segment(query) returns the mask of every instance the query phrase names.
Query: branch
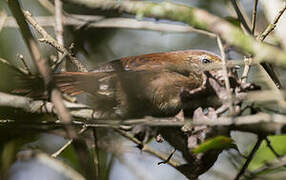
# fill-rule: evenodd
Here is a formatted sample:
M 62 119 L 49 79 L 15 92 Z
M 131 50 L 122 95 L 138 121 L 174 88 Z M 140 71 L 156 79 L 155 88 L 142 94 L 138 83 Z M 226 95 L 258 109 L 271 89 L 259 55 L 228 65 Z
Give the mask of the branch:
M 169 156 L 168 155 L 164 155 L 154 150 L 153 148 L 146 144 L 144 144 L 132 135 L 122 130 L 118 129 L 115 128 L 114 130 L 121 135 L 126 138 L 130 140 L 136 144 L 141 145 L 143 147 L 142 150 L 143 151 L 155 156 L 159 158 L 164 161 L 166 161 L 167 160 Z M 173 167 L 175 168 L 179 166 L 181 164 L 171 159 L 170 159 L 165 163 L 167 163 Z
M 231 2 L 238 17 L 243 26 L 249 35 L 250 33 L 251 35 L 251 30 L 245 19 L 245 18 L 241 12 L 241 11 L 236 1 L 237 0 L 231 0 Z
M 227 92 L 228 104 L 231 115 L 234 111 L 232 99 L 232 93 L 230 87 L 230 83 L 227 70 L 226 62 L 225 49 L 224 50 L 222 42 L 219 36 L 217 36 L 217 43 L 219 47 L 222 59 L 222 67 L 224 79 Z
M 73 140 L 74 139 L 70 139 L 68 142 L 63 145 L 60 149 L 55 152 L 56 153 L 51 154 L 51 157 L 56 158 L 67 148 L 72 144 Z M 78 133 L 78 134 L 82 134 L 85 130 L 86 132 L 86 127 L 83 127 Z
M 129 18 L 104 18 L 103 16 L 99 16 L 81 15 L 70 14 L 63 17 L 63 24 L 67 26 L 82 26 L 88 23 L 88 27 L 99 28 L 118 28 L 135 29 L 165 32 L 174 33 L 186 33 L 193 32 L 203 34 L 215 39 L 216 35 L 215 34 L 207 31 L 201 30 L 191 27 L 187 25 L 182 25 L 150 21 L 139 21 L 135 19 Z M 43 27 L 48 26 L 53 26 L 55 25 L 54 21 L 54 17 L 48 16 L 40 16 L 35 18 L 39 25 Z M 14 18 L 8 17 L 3 27 L 11 27 L 13 28 L 18 27 L 16 23 Z
M 257 11 L 258 1 L 259 0 L 255 0 L 254 5 L 252 17 L 252 25 L 251 32 L 254 36 L 255 34 L 256 20 Z
M 265 139 L 265 140 L 267 144 L 268 147 L 271 151 L 277 158 L 281 158 L 281 156 L 274 148 L 271 144 L 271 142 L 267 136 Z
M 268 135 L 272 135 L 282 131 L 284 134 L 283 128 L 286 124 L 286 116 L 279 114 L 275 113 L 269 114 L 261 112 L 254 115 L 249 115 L 238 117 L 220 117 L 215 120 L 207 119 L 200 119 L 192 120 L 188 118 L 185 119 L 186 122 L 176 121 L 172 118 L 161 118 L 147 117 L 139 119 L 131 119 L 122 121 L 118 120 L 101 120 L 96 117 L 94 111 L 85 105 L 78 104 L 65 102 L 66 107 L 69 109 L 74 118 L 79 118 L 85 120 L 83 122 L 79 121 L 72 121 L 72 125 L 78 126 L 95 127 L 107 127 L 111 128 L 123 126 L 132 126 L 141 124 L 151 126 L 155 126 L 162 127 L 164 126 L 181 127 L 190 122 L 195 126 L 206 125 L 215 127 L 218 126 L 223 126 L 230 127 L 230 129 L 251 132 L 259 134 Z M 20 109 L 27 112 L 36 113 L 50 113 L 54 114 L 53 104 L 49 102 L 39 101 L 35 101 L 30 98 L 19 96 L 12 95 L 0 92 L 0 106 L 9 107 Z M 61 125 L 61 123 L 57 123 L 55 124 Z
M 284 6 L 282 9 L 281 9 L 274 19 L 272 23 L 268 25 L 266 29 L 262 32 L 258 38 L 260 41 L 264 41 L 264 40 L 275 28 L 279 20 L 285 11 L 286 9 L 286 2 Z
M 45 29 L 40 26 L 32 16 L 30 12 L 26 11 L 23 12 L 23 13 L 26 19 L 43 37 L 40 41 L 46 42 L 56 48 L 59 52 L 63 53 L 63 57 L 65 55 L 67 55 L 72 62 L 72 63 L 76 65 L 80 72 L 87 72 L 86 68 L 81 64 L 79 60 L 72 55 L 64 46 L 60 44 L 51 36 L 45 31 Z
M 61 0 L 55 0 L 55 24 L 56 24 L 54 28 L 55 28 L 55 32 L 57 41 L 60 45 L 64 46 L 64 39 L 63 32 L 64 30 L 63 25 L 63 18 L 62 5 L 63 7 Z M 65 61 L 62 61 L 62 64 L 61 71 L 65 71 L 66 67 L 66 65 Z M 63 54 L 59 53 L 58 54 L 58 59 L 62 59 Z
M 235 180 L 239 180 L 240 178 L 245 172 L 254 156 L 261 144 L 263 139 L 258 137 L 258 139 L 254 147 L 251 152 L 247 158 L 247 159 L 242 168 L 239 172 L 235 178 Z

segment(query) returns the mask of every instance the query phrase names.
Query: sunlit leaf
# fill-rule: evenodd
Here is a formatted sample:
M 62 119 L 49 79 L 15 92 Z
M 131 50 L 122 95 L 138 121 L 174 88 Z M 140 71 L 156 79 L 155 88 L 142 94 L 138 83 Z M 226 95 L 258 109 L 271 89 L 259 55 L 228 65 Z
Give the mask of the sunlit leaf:
M 229 148 L 233 146 L 233 140 L 231 138 L 223 136 L 218 136 L 214 138 L 212 138 L 210 139 L 201 144 L 191 152 L 195 153 L 193 154 L 204 153 L 210 150 L 217 149 L 222 149 Z

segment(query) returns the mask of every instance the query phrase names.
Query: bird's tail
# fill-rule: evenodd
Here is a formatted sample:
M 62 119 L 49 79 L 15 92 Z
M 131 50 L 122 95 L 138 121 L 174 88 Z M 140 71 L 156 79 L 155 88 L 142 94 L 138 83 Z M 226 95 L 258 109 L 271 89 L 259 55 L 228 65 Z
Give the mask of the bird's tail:
M 21 95 L 31 97 L 37 99 L 47 99 L 47 94 L 45 91 L 45 85 L 43 79 L 40 75 L 33 75 L 24 71 L 21 69 L 9 64 L 6 60 L 0 59 L 0 76 L 0 81 L 6 81 L 3 83 L 0 82 L 0 86 L 11 86 L 8 88 L 4 88 L 8 91 L 13 94 Z M 91 86 L 95 87 L 92 83 L 97 77 L 101 77 L 101 73 L 97 73 L 67 72 L 63 72 L 61 73 L 57 73 L 53 74 L 53 79 L 58 87 L 62 92 L 73 96 L 80 94 L 84 92 L 88 92 Z M 2 69 L 6 69 L 3 72 Z

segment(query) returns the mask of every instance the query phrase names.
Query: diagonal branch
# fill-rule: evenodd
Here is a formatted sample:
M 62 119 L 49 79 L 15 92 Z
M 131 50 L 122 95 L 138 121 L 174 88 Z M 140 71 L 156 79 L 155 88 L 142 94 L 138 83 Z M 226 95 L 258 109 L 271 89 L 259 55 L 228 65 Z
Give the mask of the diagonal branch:
M 60 44 L 50 35 L 45 31 L 45 29 L 40 26 L 32 16 L 30 12 L 26 11 L 23 12 L 23 13 L 26 19 L 35 29 L 36 30 L 41 34 L 43 38 L 42 37 L 41 41 L 46 42 L 56 48 L 59 52 L 63 53 L 63 57 L 65 55 L 67 55 L 70 59 L 77 67 L 81 72 L 85 72 L 87 71 L 85 67 L 81 64 L 79 60 L 74 57 L 64 46 Z
M 231 0 L 231 2 L 238 17 L 243 26 L 249 35 L 252 32 L 248 24 L 247 23 L 245 18 L 241 12 L 241 11 L 236 1 L 238 0 Z
M 245 172 L 254 156 L 261 144 L 263 140 L 262 138 L 258 138 L 258 139 L 255 145 L 247 158 L 247 159 L 243 166 L 235 178 L 235 180 L 239 180 L 240 178 Z
M 286 1 L 284 6 L 279 12 L 274 19 L 272 23 L 268 25 L 266 29 L 260 34 L 258 38 L 260 41 L 264 41 L 264 40 L 275 28 L 279 20 L 285 11 L 286 9 Z
M 256 20 L 257 11 L 258 1 L 259 0 L 255 0 L 254 5 L 252 17 L 252 25 L 251 32 L 254 36 L 255 34 Z

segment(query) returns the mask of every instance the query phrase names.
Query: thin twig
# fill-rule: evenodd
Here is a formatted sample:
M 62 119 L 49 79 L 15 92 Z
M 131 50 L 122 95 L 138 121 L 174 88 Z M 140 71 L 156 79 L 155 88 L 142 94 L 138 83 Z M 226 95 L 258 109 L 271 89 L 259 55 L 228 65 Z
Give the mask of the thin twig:
M 132 135 L 122 130 L 115 128 L 114 129 L 114 130 L 124 137 L 130 140 L 136 144 L 137 144 L 143 147 L 142 150 L 143 151 L 153 155 L 159 158 L 164 161 L 166 161 L 167 160 L 169 156 L 164 155 L 156 151 L 149 146 L 150 145 L 144 144 Z M 175 168 L 179 166 L 180 164 L 180 163 L 175 161 L 171 159 L 167 162 L 167 163 L 173 167 Z
M 263 139 L 262 138 L 258 138 L 258 139 L 254 147 L 247 158 L 247 159 L 243 166 L 235 178 L 235 180 L 239 180 L 240 178 L 245 172 L 254 156 L 261 144 Z
M 211 38 L 216 38 L 216 34 L 206 31 L 194 28 L 190 26 L 186 25 L 173 24 L 161 22 L 149 21 L 144 21 L 146 20 L 139 21 L 135 19 L 118 17 L 112 18 L 105 18 L 102 16 L 80 15 L 73 14 L 69 14 L 64 16 L 63 21 L 64 26 L 82 26 L 88 22 L 88 27 L 97 28 L 115 28 L 136 29 L 140 29 L 144 30 L 164 32 L 173 33 L 188 33 L 192 32 L 201 34 L 207 36 Z M 40 26 L 45 27 L 54 26 L 54 17 L 48 16 L 38 16 L 34 18 Z M 14 18 L 8 17 L 6 23 L 5 21 L 4 27 L 13 27 L 13 28 L 17 27 Z
M 32 75 L 32 71 L 31 73 L 30 69 L 27 64 L 22 54 L 19 54 L 17 57 L 20 59 L 25 69 L 28 73 L 28 75 Z
M 72 144 L 73 140 L 74 139 L 70 139 L 67 143 L 64 144 L 61 148 L 51 155 L 51 157 L 56 158 L 68 147 Z M 87 128 L 84 126 L 78 133 L 78 134 L 82 134 L 85 130 L 86 131 Z
M 64 30 L 63 25 L 63 21 L 62 4 L 61 0 L 55 0 L 55 31 L 57 42 L 64 47 L 64 39 L 63 32 Z M 65 61 L 62 61 L 62 64 L 61 71 L 65 71 L 66 67 L 65 68 L 66 64 Z M 58 52 L 58 59 L 61 59 L 63 55 L 62 53 Z
M 244 69 L 243 73 L 241 77 L 241 81 L 242 83 L 246 83 L 247 81 L 248 74 L 250 69 L 250 66 L 253 60 L 253 59 L 248 57 L 244 57 L 244 63 L 245 61 Z
M 264 63 L 262 64 L 263 68 L 260 68 L 261 71 L 266 80 L 266 82 L 270 87 L 272 89 L 276 92 L 273 94 L 279 96 L 279 100 L 277 100 L 278 104 L 283 108 L 286 109 L 286 103 L 284 99 L 284 95 L 278 90 L 282 88 L 282 85 L 279 79 L 276 74 L 269 65 L 270 64 Z M 269 34 L 270 32 L 274 30 L 280 18 L 285 11 L 286 9 L 286 1 L 285 4 L 284 8 L 280 11 L 279 12 L 272 23 L 268 25 L 265 31 L 259 36 L 256 38 L 259 39 L 262 43 Z M 267 80 L 268 79 L 270 80 Z
M 278 158 L 282 157 L 281 156 L 273 147 L 271 144 L 271 142 L 268 138 L 267 136 L 265 139 L 265 140 L 267 144 L 267 145 L 274 155 Z
M 256 39 L 260 40 L 262 43 L 268 35 L 275 29 L 276 25 L 278 22 L 283 13 L 285 12 L 286 8 L 286 2 L 284 8 L 280 11 L 279 12 L 274 19 L 272 23 L 267 26 L 267 27 Z M 265 74 L 267 73 L 270 77 L 271 79 L 274 83 L 277 88 L 274 89 L 279 89 L 283 88 L 281 83 L 275 72 L 273 70 L 271 66 L 267 63 L 261 63 L 264 69 L 263 72 Z
M 252 25 L 251 34 L 254 35 L 255 35 L 256 20 L 257 8 L 258 4 L 258 0 L 255 0 L 254 5 L 252 17 Z
M 51 36 L 40 26 L 28 11 L 24 11 L 24 14 L 27 21 L 44 37 L 38 40 L 44 42 L 45 42 L 51 45 L 56 48 L 59 52 L 64 53 L 66 53 L 68 57 L 69 57 L 73 64 L 75 64 L 79 70 L 79 71 L 83 72 L 87 72 L 87 69 L 81 64 L 79 60 L 72 55 L 65 47 L 60 44 Z
M 164 164 L 168 163 L 173 156 L 176 151 L 176 149 L 174 149 L 170 154 L 166 160 L 156 163 L 159 164 L 157 165 Z
M 286 9 L 286 1 L 284 6 L 279 12 L 274 19 L 272 23 L 270 23 L 267 27 L 258 37 L 258 38 L 260 41 L 264 41 L 264 40 L 275 28 L 279 20 L 285 11 Z
M 258 66 L 258 70 L 262 73 L 261 74 L 263 77 L 266 83 L 273 91 L 272 97 L 275 97 L 276 96 L 277 103 L 284 109 L 286 110 L 286 101 L 284 100 L 284 96 L 285 97 L 283 93 L 278 89 L 277 84 L 275 84 L 275 83 L 268 73 L 267 74 L 264 68 L 261 67 L 263 66 Z
M 16 66 L 13 65 L 8 62 L 7 60 L 0 58 L 0 63 L 2 63 L 13 69 L 17 72 L 21 72 L 20 73 L 28 75 L 30 73 L 28 71 L 20 67 Z
M 241 10 L 240 10 L 238 5 L 236 1 L 237 0 L 231 0 L 231 2 L 238 17 L 243 26 L 248 33 L 251 34 L 251 30 L 245 19 L 245 18 L 241 12 Z
M 222 64 L 223 74 L 225 82 L 225 86 L 226 86 L 229 103 L 229 107 L 230 113 L 231 114 L 234 112 L 232 98 L 232 93 L 230 88 L 230 84 L 227 70 L 226 61 L 225 50 L 224 50 L 222 42 L 219 36 L 217 36 L 217 41 L 220 51 L 222 59 Z

